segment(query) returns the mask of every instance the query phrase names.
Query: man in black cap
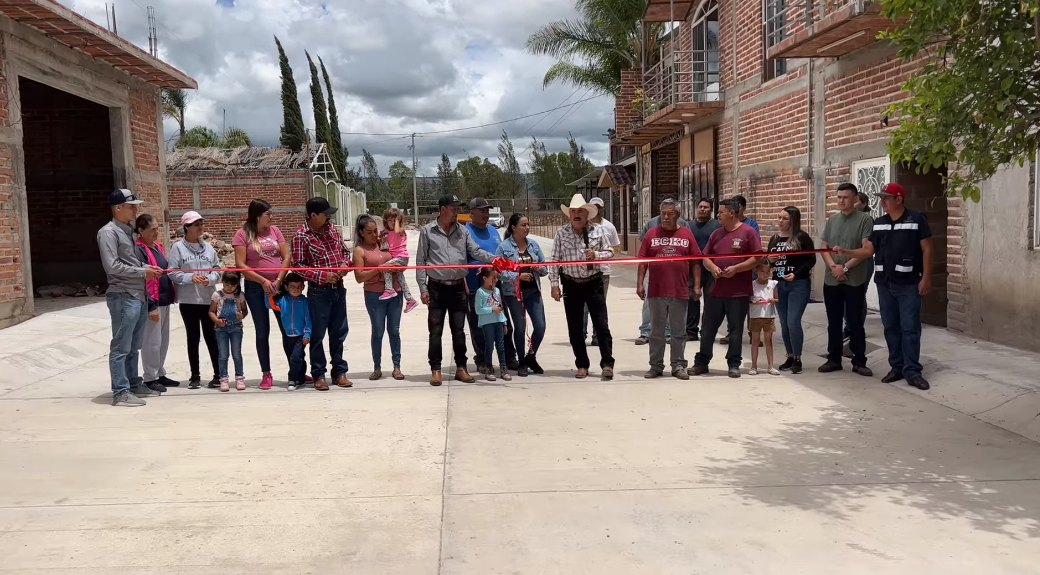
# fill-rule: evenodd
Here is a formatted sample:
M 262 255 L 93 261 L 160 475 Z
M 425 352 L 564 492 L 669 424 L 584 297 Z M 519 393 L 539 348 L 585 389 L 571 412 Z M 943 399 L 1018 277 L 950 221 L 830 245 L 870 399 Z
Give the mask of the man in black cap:
M 160 277 L 163 269 L 142 263 L 138 256 L 133 239 L 133 226 L 138 214 L 138 206 L 143 202 L 128 189 L 119 189 L 108 195 L 113 219 L 99 230 L 97 238 L 102 263 L 109 286 L 106 296 L 107 304 L 112 321 L 112 337 L 109 360 L 113 406 L 143 407 L 145 401 L 135 396 L 159 395 L 144 385 L 138 369 L 140 351 L 147 319 L 147 300 L 146 281 Z
M 336 386 L 348 389 L 352 384 L 347 377 L 348 365 L 343 355 L 344 343 L 349 330 L 348 326 L 343 278 L 347 272 L 315 269 L 303 269 L 296 272 L 308 281 L 308 304 L 312 322 L 312 332 L 310 345 L 311 367 L 315 390 L 328 391 L 329 387 L 326 381 L 326 360 L 322 342 L 327 331 L 329 336 L 329 351 L 331 358 L 331 375 Z M 331 218 L 339 209 L 331 206 L 325 198 L 315 197 L 306 202 L 307 221 L 297 231 L 292 241 L 291 266 L 306 268 L 346 268 L 352 265 L 349 252 Z
M 442 337 L 445 317 L 447 313 L 457 371 L 455 375 L 456 380 L 471 384 L 474 380 L 467 370 L 465 331 L 468 307 L 465 281 L 467 274 L 467 268 L 416 269 L 416 280 L 420 288 L 422 303 L 429 306 L 428 322 L 429 338 L 429 360 L 432 373 L 430 384 L 436 386 L 442 385 Z M 458 223 L 457 218 L 462 203 L 456 196 L 446 195 L 438 200 L 439 212 L 437 219 L 420 228 L 416 265 L 465 265 L 472 259 L 478 262 L 490 263 L 495 256 L 480 247 L 466 229 Z
M 488 226 L 490 215 L 490 205 L 484 198 L 476 197 L 469 202 L 470 221 L 464 227 L 480 248 L 491 254 L 496 254 L 501 238 L 497 230 Z M 470 269 L 466 277 L 468 292 L 468 323 L 474 351 L 474 359 L 478 372 L 484 373 L 487 367 L 484 363 L 484 352 L 485 340 L 483 331 L 479 326 L 479 318 L 475 308 L 476 291 L 480 288 L 479 269 Z M 510 370 L 518 370 L 517 352 L 511 338 L 507 336 L 505 344 L 507 363 L 504 367 Z M 511 333 L 512 325 L 507 313 L 507 332 Z M 467 263 L 473 264 L 482 263 L 471 256 Z

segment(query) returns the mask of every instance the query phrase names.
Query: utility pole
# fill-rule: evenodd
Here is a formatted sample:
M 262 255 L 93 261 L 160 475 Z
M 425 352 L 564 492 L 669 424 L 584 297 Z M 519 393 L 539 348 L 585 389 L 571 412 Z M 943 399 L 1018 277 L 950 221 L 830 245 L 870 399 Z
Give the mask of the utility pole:
M 413 198 L 414 213 L 413 216 L 414 221 L 417 226 L 419 225 L 419 209 L 417 197 L 417 186 L 416 173 L 417 167 L 415 142 L 416 134 L 412 132 L 411 137 L 411 144 L 410 148 L 412 152 L 412 176 Z

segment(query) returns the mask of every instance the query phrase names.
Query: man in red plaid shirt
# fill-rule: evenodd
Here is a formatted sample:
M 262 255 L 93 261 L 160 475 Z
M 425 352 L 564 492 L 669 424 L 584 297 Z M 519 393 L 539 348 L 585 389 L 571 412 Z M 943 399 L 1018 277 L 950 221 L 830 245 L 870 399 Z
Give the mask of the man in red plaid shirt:
M 312 333 L 310 345 L 311 369 L 315 390 L 328 391 L 329 387 L 325 379 L 326 361 L 322 341 L 328 331 L 331 362 L 331 375 L 335 385 L 345 388 L 353 386 L 347 377 L 348 365 L 343 356 L 344 343 L 348 333 L 348 326 L 343 278 L 347 271 L 304 269 L 296 272 L 308 281 L 308 304 L 312 322 Z M 329 217 L 337 212 L 337 208 L 331 206 L 325 198 L 315 197 L 306 202 L 307 222 L 298 229 L 292 241 L 291 266 L 305 268 L 344 268 L 352 265 L 349 253 L 338 231 Z

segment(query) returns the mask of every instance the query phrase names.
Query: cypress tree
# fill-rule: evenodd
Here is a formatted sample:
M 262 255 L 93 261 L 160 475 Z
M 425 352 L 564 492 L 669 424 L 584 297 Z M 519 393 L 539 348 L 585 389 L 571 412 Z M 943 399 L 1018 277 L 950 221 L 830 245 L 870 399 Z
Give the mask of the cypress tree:
M 329 151 L 334 166 L 339 177 L 342 182 L 346 176 L 346 157 L 342 143 L 342 137 L 340 131 L 338 115 L 335 103 L 333 91 L 330 79 L 326 68 L 321 57 L 319 56 L 319 63 L 324 80 L 328 96 L 328 111 L 330 135 Z
M 282 90 L 281 97 L 283 108 L 283 123 L 280 130 L 280 144 L 297 152 L 302 150 L 307 140 L 306 131 L 298 98 L 297 89 L 292 70 L 284 50 L 279 40 L 275 36 L 275 40 L 279 54 L 279 60 L 281 72 Z
M 330 138 L 329 134 L 330 130 L 324 95 L 318 76 L 317 69 L 312 60 L 309 53 L 305 52 L 309 66 L 311 77 L 310 87 L 312 98 L 312 105 L 314 114 L 315 126 L 315 139 L 318 144 L 330 144 Z

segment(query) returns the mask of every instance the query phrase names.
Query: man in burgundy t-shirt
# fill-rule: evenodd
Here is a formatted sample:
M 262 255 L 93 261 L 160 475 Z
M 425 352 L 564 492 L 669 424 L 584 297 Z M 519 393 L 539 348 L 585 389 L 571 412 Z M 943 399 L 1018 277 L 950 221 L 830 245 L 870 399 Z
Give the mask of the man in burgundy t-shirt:
M 685 325 L 690 293 L 689 278 L 694 277 L 694 296 L 700 297 L 701 266 L 698 260 L 676 260 L 681 257 L 700 255 L 701 251 L 689 227 L 679 225 L 678 205 L 674 200 L 665 199 L 660 206 L 661 223 L 645 234 L 638 253 L 638 258 L 660 258 L 666 261 L 638 265 L 637 294 L 642 300 L 648 298 L 651 330 L 649 339 L 650 369 L 645 375 L 646 379 L 660 377 L 664 373 L 665 325 L 669 325 L 671 333 L 671 374 L 679 379 L 685 380 L 689 378 L 684 355 L 686 339 Z M 643 287 L 648 267 L 652 270 L 647 289 Z
M 713 275 L 715 280 L 705 301 L 700 351 L 695 356 L 693 375 L 708 374 L 708 366 L 713 356 L 714 339 L 724 319 L 728 322 L 730 337 L 726 356 L 730 377 L 740 377 L 742 342 L 735 334 L 743 333 L 745 319 L 748 315 L 752 288 L 752 271 L 759 258 L 746 255 L 761 252 L 762 248 L 758 231 L 739 220 L 740 204 L 735 200 L 730 199 L 720 202 L 719 219 L 722 227 L 713 232 L 704 251 L 705 255 L 718 256 L 705 260 L 705 266 Z

